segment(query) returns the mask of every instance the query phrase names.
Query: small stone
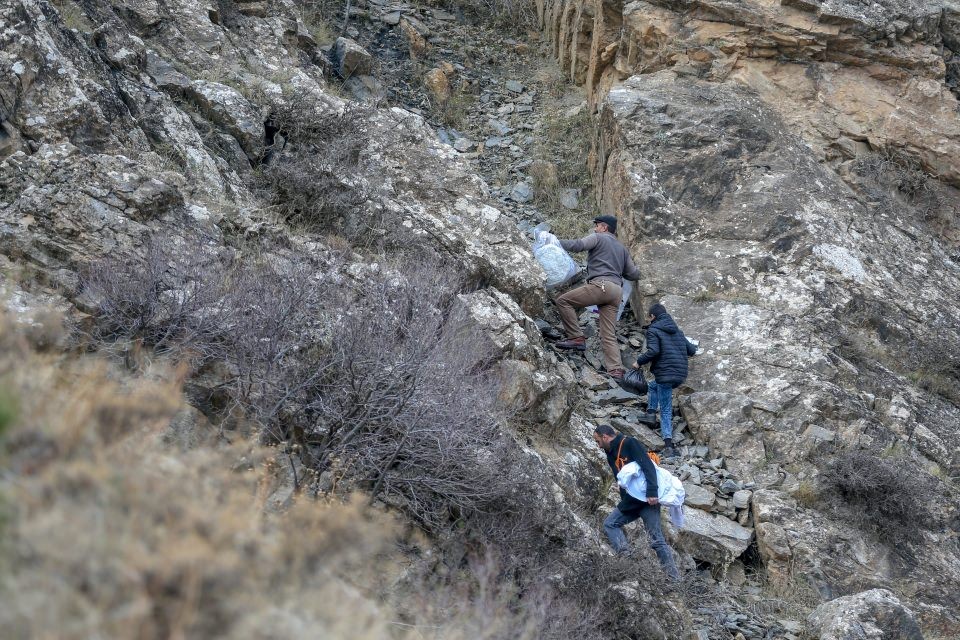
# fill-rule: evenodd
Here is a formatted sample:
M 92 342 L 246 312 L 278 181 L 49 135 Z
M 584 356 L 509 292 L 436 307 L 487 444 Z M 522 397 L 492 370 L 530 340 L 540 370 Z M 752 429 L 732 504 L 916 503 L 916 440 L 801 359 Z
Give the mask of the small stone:
M 596 391 L 608 389 L 610 388 L 610 381 L 605 377 L 591 369 L 585 369 L 582 374 L 580 380 L 581 385 L 589 389 Z
M 441 104 L 445 104 L 451 96 L 451 87 L 448 75 L 443 72 L 440 68 L 433 68 L 424 75 L 423 83 L 429 94 L 432 101 Z
M 721 483 L 720 487 L 720 491 L 725 494 L 732 494 L 740 489 L 739 483 L 735 481 L 730 479 L 726 479 Z
M 390 26 L 395 26 L 399 24 L 402 15 L 400 11 L 392 11 L 392 12 L 385 14 L 380 17 L 380 20 Z
M 595 403 L 601 406 L 606 406 L 614 404 L 620 404 L 636 400 L 637 398 L 635 395 L 625 391 L 622 389 L 618 388 L 598 393 L 594 399 Z
M 792 620 L 782 619 L 778 619 L 777 622 L 781 626 L 787 631 L 793 633 L 799 633 L 803 631 L 804 627 L 802 623 Z
M 579 198 L 580 190 L 571 188 L 569 189 L 564 189 L 561 193 L 560 200 L 560 204 L 567 209 L 571 210 L 575 210 L 579 208 Z
M 515 184 L 510 193 L 510 199 L 516 202 L 524 204 L 533 201 L 533 188 L 527 183 L 521 182 L 516 184 Z
M 701 486 L 691 482 L 684 481 L 683 484 L 686 495 L 684 504 L 695 508 L 706 510 L 713 506 L 715 502 L 715 495 L 707 489 Z
M 597 355 L 593 351 L 588 351 L 585 357 L 588 363 L 595 369 L 599 371 L 602 367 L 602 363 Z M 630 394 L 633 399 L 637 399 L 637 396 Z M 583 332 L 586 333 L 586 330 Z
M 737 491 L 733 495 L 733 503 L 735 508 L 741 509 L 745 509 L 749 506 L 753 491 L 742 489 Z
M 499 120 L 492 119 L 487 122 L 487 126 L 499 135 L 504 136 L 511 132 L 512 128 L 505 123 Z
M 717 458 L 709 461 L 709 466 L 714 469 L 717 470 L 722 468 L 724 463 L 723 458 Z
M 614 427 L 623 432 L 636 438 L 649 449 L 654 450 L 658 450 L 663 448 L 665 444 L 659 433 L 640 423 L 632 423 L 626 420 L 619 418 L 615 418 L 611 421 Z
M 524 89 L 523 84 L 518 81 L 514 80 L 510 80 L 505 83 L 506 89 L 511 92 L 518 94 L 523 93 Z
M 334 69 L 339 76 L 345 79 L 357 75 L 370 75 L 372 68 L 373 58 L 367 51 L 356 42 L 347 37 L 339 37 L 335 43 L 332 54 Z
M 466 138 L 460 138 L 455 141 L 453 146 L 458 152 L 465 153 L 470 151 L 476 146 L 475 142 Z
M 835 439 L 836 433 L 828 429 L 814 425 L 809 425 L 803 434 L 803 438 L 810 439 L 820 442 L 831 442 Z

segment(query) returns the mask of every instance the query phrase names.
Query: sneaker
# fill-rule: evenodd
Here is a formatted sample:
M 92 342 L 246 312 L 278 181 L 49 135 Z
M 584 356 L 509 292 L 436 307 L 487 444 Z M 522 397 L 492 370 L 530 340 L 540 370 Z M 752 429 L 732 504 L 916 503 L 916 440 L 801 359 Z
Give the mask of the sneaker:
M 613 378 L 617 380 L 622 380 L 625 374 L 625 369 L 614 369 L 609 371 L 608 370 L 608 375 Z
M 673 458 L 677 456 L 677 452 L 672 445 L 667 445 L 661 450 L 660 454 L 662 458 Z
M 560 349 L 586 351 L 586 340 L 583 336 L 578 338 L 572 338 L 557 342 L 555 346 Z

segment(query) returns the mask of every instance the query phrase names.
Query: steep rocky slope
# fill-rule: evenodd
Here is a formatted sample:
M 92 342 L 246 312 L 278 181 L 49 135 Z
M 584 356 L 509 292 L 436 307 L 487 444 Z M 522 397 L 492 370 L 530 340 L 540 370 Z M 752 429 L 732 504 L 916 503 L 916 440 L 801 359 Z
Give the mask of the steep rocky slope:
M 282 510 L 311 497 L 366 491 L 423 526 L 451 551 L 413 549 L 388 586 L 374 573 L 352 585 L 372 602 L 385 588 L 415 622 L 420 596 L 434 608 L 432 631 L 443 636 L 453 607 L 481 604 L 471 584 L 503 602 L 476 626 L 502 637 L 528 637 L 538 620 L 557 638 L 621 623 L 597 605 L 619 592 L 584 583 L 592 573 L 633 595 L 624 604 L 655 634 L 677 635 L 690 623 L 677 592 L 658 599 L 636 587 L 636 567 L 612 564 L 591 520 L 601 487 L 601 460 L 583 426 L 568 434 L 576 381 L 570 368 L 546 347 L 530 315 L 543 308 L 543 276 L 515 222 L 498 209 L 472 167 L 411 111 L 385 105 L 365 107 L 342 98 L 340 80 L 371 63 L 365 52 L 351 43 L 321 50 L 309 29 L 339 18 L 328 5 L 313 6 L 309 24 L 294 3 L 131 3 L 10 1 L 0 4 L 0 213 L 4 297 L 18 324 L 41 335 L 51 308 L 67 314 L 77 350 L 103 349 L 135 377 L 171 377 L 195 407 L 173 422 L 165 438 L 186 445 L 253 434 L 287 456 L 282 486 L 255 503 Z M 88 636 L 109 631 L 111 610 L 143 620 L 143 633 L 164 638 L 169 621 L 162 607 L 153 614 L 135 590 L 119 590 L 108 575 L 96 579 L 99 558 L 77 567 L 44 618 L 29 614 L 46 564 L 28 561 L 34 554 L 51 560 L 44 536 L 31 537 L 37 512 L 16 513 L 15 546 L 3 550 L 16 570 L 0 587 L 18 603 L 3 610 L 3 625 L 19 637 L 58 634 L 68 627 Z M 34 416 L 12 412 L 16 436 L 4 441 L 4 460 L 30 458 Z M 379 426 L 391 453 L 361 461 L 374 448 L 348 446 L 363 418 Z M 175 579 L 162 596 L 177 610 L 205 599 L 215 580 L 192 587 Z M 230 629 L 202 605 L 197 616 L 174 623 L 189 635 Z M 13 500 L 23 482 L 46 482 L 29 461 L 3 480 L 3 497 Z M 417 592 L 414 564 L 434 566 L 438 588 Z M 179 539 L 174 533 L 142 541 L 148 551 L 162 558 Z M 291 638 L 313 615 L 307 609 L 292 612 L 279 635 Z M 349 383 L 336 380 L 366 366 L 365 391 L 353 396 Z M 376 413 L 370 394 L 381 390 L 401 421 Z M 151 567 L 129 563 L 124 569 L 132 582 L 151 584 Z M 483 416 L 487 380 L 496 382 L 501 406 Z M 412 431 L 428 411 L 450 413 L 424 433 Z M 451 380 L 466 396 L 422 399 Z M 407 456 L 414 440 L 435 456 L 429 465 Z M 91 616 L 70 613 L 74 597 L 91 601 Z M 489 538 L 463 523 L 488 516 Z M 365 462 L 384 465 L 376 481 L 364 481 Z M 353 359 L 328 376 L 325 366 L 342 355 Z M 102 516 L 110 522 L 139 507 L 127 505 Z M 460 424 L 460 401 L 478 422 Z M 504 556 L 504 576 L 484 553 Z M 36 437 L 56 450 L 59 434 Z M 559 594 L 545 620 L 547 593 Z M 329 438 L 346 442 L 334 458 Z M 445 317 L 454 327 L 444 334 L 436 326 Z M 95 412 L 89 427 L 100 430 L 103 416 Z M 342 409 L 334 425 L 320 417 Z M 270 602 L 253 604 L 269 618 Z M 455 584 L 447 600 L 442 580 Z M 173 510 L 173 493 L 159 499 Z
M 436 637 L 798 638 L 804 628 L 825 638 L 873 624 L 949 639 L 957 627 L 956 491 L 950 479 L 960 473 L 957 423 L 958 274 L 956 241 L 954 13 L 939 5 L 874 5 L 861 11 L 834 4 L 537 2 L 546 42 L 585 95 L 569 92 L 541 68 L 536 41 L 488 29 L 457 1 L 437 6 L 392 2 L 130 2 L 6 0 L 0 6 L 0 250 L 8 305 L 26 331 L 41 332 L 49 307 L 67 312 L 84 348 L 100 347 L 139 376 L 156 376 L 151 359 L 183 358 L 184 393 L 195 408 L 178 417 L 166 437 L 184 445 L 246 428 L 239 407 L 288 460 L 264 502 L 274 510 L 359 488 L 430 532 L 431 542 L 399 559 L 390 587 L 408 593 L 417 559 L 451 576 L 425 599 L 477 578 L 469 553 L 493 547 L 507 567 L 487 601 L 464 586 L 427 617 L 409 613 L 414 633 Z M 541 209 L 544 159 L 551 159 L 550 120 L 578 127 L 589 110 L 597 123 L 591 165 L 597 207 L 617 214 L 645 275 L 632 302 L 636 310 L 659 298 L 706 348 L 679 396 L 681 458 L 667 463 L 688 487 L 687 529 L 670 532 L 685 573 L 684 586 L 671 588 L 642 553 L 629 565 L 610 559 L 598 524 L 615 502 L 604 463 L 588 435 L 596 422 L 608 422 L 658 448 L 659 436 L 640 423 L 640 401 L 598 374 L 594 340 L 585 358 L 556 353 L 540 334 L 552 312 L 522 230 L 560 210 L 586 231 L 592 205 L 567 188 L 562 208 Z M 336 336 L 359 343 L 386 387 L 408 374 L 416 354 L 390 351 L 385 339 L 442 318 L 458 319 L 473 342 L 439 336 L 459 352 L 421 378 L 441 391 L 471 392 L 473 383 L 445 385 L 446 367 L 483 365 L 498 387 L 494 438 L 469 461 L 422 472 L 429 485 L 453 468 L 496 474 L 524 489 L 501 493 L 503 528 L 470 529 L 469 500 L 440 506 L 456 526 L 444 532 L 435 505 L 420 504 L 403 453 L 418 436 L 401 428 L 386 457 L 396 472 L 365 483 L 325 449 L 324 401 L 340 391 L 277 378 L 277 370 L 299 371 Z M 860 449 L 897 455 L 935 471 L 932 521 L 899 546 L 862 528 L 834 495 L 811 498 L 818 474 L 846 452 Z M 155 295 L 155 314 L 220 322 L 262 349 L 222 337 L 169 350 L 166 336 L 131 344 L 102 320 L 118 292 L 138 301 L 137 285 Z M 629 311 L 621 327 L 625 359 L 642 347 L 642 332 Z M 493 617 L 454 630 L 449 612 L 489 607 Z M 360 600 L 380 600 L 383 584 L 359 583 Z M 444 418 L 476 416 L 451 396 Z M 271 354 L 268 368 L 249 365 L 262 351 Z M 56 629 L 56 615 L 31 631 Z M 29 631 L 30 617 L 6 619 Z
M 694 435 L 725 455 L 729 468 L 770 488 L 753 496 L 759 551 L 774 576 L 805 575 L 824 599 L 882 585 L 913 601 L 929 635 L 951 637 L 959 629 L 952 585 L 957 585 L 954 497 L 940 503 L 945 519 L 907 553 L 905 540 L 881 544 L 815 505 L 811 512 L 793 501 L 835 458 L 853 450 L 900 450 L 943 478 L 956 477 L 960 460 L 960 413 L 956 395 L 960 273 L 957 244 L 956 148 L 960 123 L 955 96 L 955 8 L 949 3 L 777 3 L 776 2 L 538 2 L 542 24 L 558 59 L 588 90 L 598 118 L 592 168 L 600 211 L 618 214 L 645 275 L 637 305 L 661 298 L 691 333 L 707 338 L 707 354 L 696 362 L 680 403 Z M 930 475 L 926 480 L 942 496 L 956 495 L 942 480 Z

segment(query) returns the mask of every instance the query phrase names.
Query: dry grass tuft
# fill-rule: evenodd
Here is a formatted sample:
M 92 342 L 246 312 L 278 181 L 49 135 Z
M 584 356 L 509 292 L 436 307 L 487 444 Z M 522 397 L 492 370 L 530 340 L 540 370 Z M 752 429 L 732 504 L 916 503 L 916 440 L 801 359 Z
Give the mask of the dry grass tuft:
M 281 515 L 270 515 L 263 506 L 280 483 L 274 451 L 239 442 L 176 455 L 162 444 L 163 432 L 184 405 L 176 380 L 122 380 L 115 369 L 100 361 L 35 353 L 4 316 L 0 316 L 0 423 L 4 431 L 0 449 L 5 472 L 0 482 L 3 517 L 0 624 L 6 637 L 112 638 L 231 637 L 295 637 L 307 630 L 325 637 L 384 638 L 388 633 L 384 616 L 362 587 L 374 583 L 373 559 L 387 550 L 393 526 L 384 518 L 372 517 L 358 502 L 327 504 L 302 500 Z

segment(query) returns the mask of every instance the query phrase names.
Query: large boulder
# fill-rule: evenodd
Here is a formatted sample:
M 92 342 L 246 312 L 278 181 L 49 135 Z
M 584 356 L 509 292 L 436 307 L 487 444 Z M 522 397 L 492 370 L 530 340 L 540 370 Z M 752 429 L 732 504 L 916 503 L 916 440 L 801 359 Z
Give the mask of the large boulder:
M 258 160 L 264 151 L 264 116 L 245 98 L 235 88 L 215 82 L 195 80 L 185 92 L 209 120 L 225 128 L 237 141 L 251 160 Z
M 350 38 L 340 36 L 332 49 L 332 60 L 335 70 L 340 77 L 345 79 L 355 76 L 369 75 L 372 70 L 373 58 L 364 48 Z
M 678 547 L 697 559 L 712 564 L 717 575 L 723 575 L 730 564 L 748 548 L 753 538 L 753 530 L 740 525 L 726 517 L 686 506 L 684 506 L 685 525 L 676 532 Z
M 923 640 L 923 635 L 913 613 L 891 592 L 885 589 L 874 589 L 839 598 L 820 605 L 808 617 L 808 629 L 818 640 Z
M 740 479 L 755 481 L 759 487 L 791 490 L 812 484 L 819 470 L 846 449 L 906 446 L 916 457 L 945 469 L 960 469 L 960 409 L 947 390 L 932 393 L 934 372 L 960 360 L 960 328 L 951 319 L 960 315 L 960 275 L 947 242 L 914 210 L 877 212 L 800 140 L 789 133 L 790 123 L 747 86 L 698 80 L 676 69 L 633 76 L 612 87 L 600 105 L 595 173 L 601 211 L 619 213 L 621 234 L 640 263 L 650 265 L 631 302 L 637 309 L 662 300 L 686 333 L 699 339 L 705 353 L 692 359 L 689 378 L 676 392 L 691 433 L 724 458 L 725 467 Z M 757 537 L 776 574 L 800 565 L 815 589 L 826 598 L 882 584 L 897 591 L 898 573 L 918 576 L 918 590 L 909 596 L 927 605 L 916 609 L 926 624 L 949 626 L 957 621 L 949 611 L 956 550 L 933 542 L 936 532 L 912 556 L 873 542 L 848 524 L 822 521 L 825 516 L 799 509 L 779 519 L 758 511 Z M 948 485 L 931 476 L 939 494 L 951 495 Z M 921 255 L 927 256 L 922 269 L 903 268 Z
M 469 294 L 460 294 L 459 299 L 463 309 L 490 343 L 490 348 L 497 358 L 502 380 L 501 399 L 506 406 L 519 411 L 528 419 L 554 427 L 564 428 L 571 412 L 577 381 L 571 368 L 546 349 L 539 330 L 533 320 L 525 315 L 514 299 L 495 289 L 486 289 Z

